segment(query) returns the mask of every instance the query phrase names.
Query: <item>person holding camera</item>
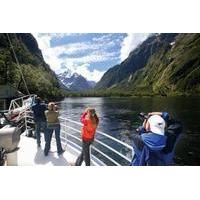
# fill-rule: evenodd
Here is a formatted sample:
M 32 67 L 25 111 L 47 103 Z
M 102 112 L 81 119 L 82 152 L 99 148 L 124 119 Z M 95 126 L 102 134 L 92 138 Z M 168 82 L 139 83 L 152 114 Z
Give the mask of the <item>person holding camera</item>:
M 152 166 L 161 165 L 165 165 L 164 155 L 163 154 L 162 150 L 166 145 L 166 141 L 167 137 L 165 135 L 165 130 L 166 124 L 164 120 L 161 116 L 157 115 L 153 115 L 149 117 L 148 116 L 144 116 L 144 120 L 143 127 L 138 128 L 138 134 L 134 134 L 133 137 L 133 145 L 134 151 L 135 153 L 131 163 L 132 166 L 139 166 L 154 165 Z
M 83 125 L 81 132 L 82 142 L 82 151 L 75 163 L 76 166 L 80 166 L 82 163 L 84 159 L 86 166 L 90 166 L 90 146 L 92 143 L 93 142 L 96 130 L 99 123 L 99 120 L 96 113 L 95 109 L 91 108 L 87 108 L 84 112 L 81 117 L 81 121 Z
M 60 123 L 58 118 L 59 116 L 58 108 L 53 101 L 48 104 L 48 109 L 49 110 L 45 111 L 45 115 L 47 120 L 46 139 L 45 144 L 44 155 L 47 156 L 50 149 L 52 136 L 52 135 L 55 130 L 55 136 L 57 148 L 57 152 L 59 156 L 60 155 L 64 153 L 64 150 L 62 148 L 60 136 Z
M 146 128 L 148 119 L 151 117 L 156 115 L 161 117 L 164 119 L 165 123 L 165 127 L 164 134 L 166 138 L 166 143 L 165 147 L 161 150 L 160 155 L 162 155 L 162 163 L 159 164 L 162 165 L 174 165 L 174 158 L 175 148 L 178 142 L 181 137 L 183 130 L 183 126 L 181 121 L 171 118 L 168 112 L 151 112 L 146 115 L 144 113 L 140 113 L 139 115 L 140 119 L 144 121 L 143 124 L 143 126 L 141 126 L 137 129 L 136 130 L 138 133 L 136 136 L 135 133 L 133 137 L 135 141 L 134 143 L 135 150 L 138 156 L 141 152 L 140 151 L 143 147 L 144 143 L 141 139 L 140 135 L 143 133 L 147 132 Z M 140 149 L 136 148 L 139 144 L 139 148 Z M 135 146 L 136 143 L 137 146 Z M 132 165 L 134 164 L 132 163 L 131 163 Z

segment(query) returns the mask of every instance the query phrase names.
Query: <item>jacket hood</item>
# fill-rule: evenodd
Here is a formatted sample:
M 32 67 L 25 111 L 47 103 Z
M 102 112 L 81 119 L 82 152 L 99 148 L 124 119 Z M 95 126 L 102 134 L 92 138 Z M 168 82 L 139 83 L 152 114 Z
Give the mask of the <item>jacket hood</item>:
M 148 132 L 150 133 L 145 133 L 141 135 L 142 138 L 144 142 L 151 150 L 156 151 L 162 150 L 165 147 L 166 143 L 166 136 L 162 135 L 159 135 L 154 133 Z

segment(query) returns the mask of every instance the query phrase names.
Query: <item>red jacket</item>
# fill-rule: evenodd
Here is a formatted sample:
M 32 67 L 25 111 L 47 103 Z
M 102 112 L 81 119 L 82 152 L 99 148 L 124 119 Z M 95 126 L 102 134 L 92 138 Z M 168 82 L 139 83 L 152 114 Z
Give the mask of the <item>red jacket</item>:
M 97 126 L 93 125 L 92 121 L 88 118 L 86 117 L 87 113 L 83 113 L 81 117 L 81 122 L 83 123 L 82 132 L 81 130 L 82 134 L 82 139 L 85 141 L 91 141 L 95 138 L 94 137 L 96 130 Z

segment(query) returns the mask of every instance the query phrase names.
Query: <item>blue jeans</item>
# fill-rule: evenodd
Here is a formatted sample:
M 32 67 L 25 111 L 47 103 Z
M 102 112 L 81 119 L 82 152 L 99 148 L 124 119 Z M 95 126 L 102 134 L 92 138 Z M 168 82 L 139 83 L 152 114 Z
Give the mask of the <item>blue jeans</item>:
M 44 152 L 46 156 L 47 155 L 49 151 L 51 146 L 51 142 L 53 131 L 55 131 L 55 136 L 57 148 L 57 152 L 58 154 L 62 152 L 63 150 L 61 145 L 60 134 L 60 124 L 55 124 L 51 125 L 47 125 L 46 134 L 46 140 Z
M 43 129 L 45 141 L 47 139 L 45 137 L 46 133 L 45 135 L 46 129 L 46 124 L 48 124 L 44 121 L 36 121 L 35 124 L 36 125 L 35 134 L 38 146 L 39 144 L 40 146 L 41 140 L 40 141 L 41 135 L 41 130 Z

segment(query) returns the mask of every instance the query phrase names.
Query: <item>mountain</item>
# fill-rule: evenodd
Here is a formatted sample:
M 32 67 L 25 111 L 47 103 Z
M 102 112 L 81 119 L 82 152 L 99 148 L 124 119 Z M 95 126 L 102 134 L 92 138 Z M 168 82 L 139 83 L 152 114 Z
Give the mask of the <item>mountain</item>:
M 9 35 L 10 40 L 14 49 L 18 60 L 20 65 L 20 68 L 24 76 L 28 88 L 30 93 L 39 95 L 43 98 L 50 99 L 60 98 L 64 96 L 63 92 L 60 88 L 59 82 L 57 78 L 55 73 L 50 69 L 49 65 L 45 63 L 41 51 L 38 47 L 37 41 L 31 34 L 25 33 L 9 34 L 1 33 L 0 36 L 0 85 L 4 85 L 7 84 L 11 85 L 17 89 L 27 95 L 27 91 L 23 82 L 22 79 L 21 73 L 18 66 L 17 66 L 15 58 L 11 47 L 9 43 L 8 36 Z
M 88 81 L 90 88 L 94 88 L 96 86 L 96 82 L 94 81 Z
M 121 63 L 109 69 L 97 84 L 95 88 L 110 92 L 124 93 L 124 91 L 132 95 L 177 95 L 186 94 L 199 95 L 200 93 L 200 34 L 181 34 L 172 33 L 174 34 L 167 33 L 169 34 L 155 34 L 150 37 L 129 54 L 128 58 Z
M 64 86 L 70 90 L 73 91 L 85 91 L 90 89 L 94 87 L 96 83 L 95 82 L 86 80 L 87 79 L 77 73 L 72 73 L 72 71 L 68 69 L 66 71 L 57 75 L 58 78 L 60 82 L 60 85 Z

